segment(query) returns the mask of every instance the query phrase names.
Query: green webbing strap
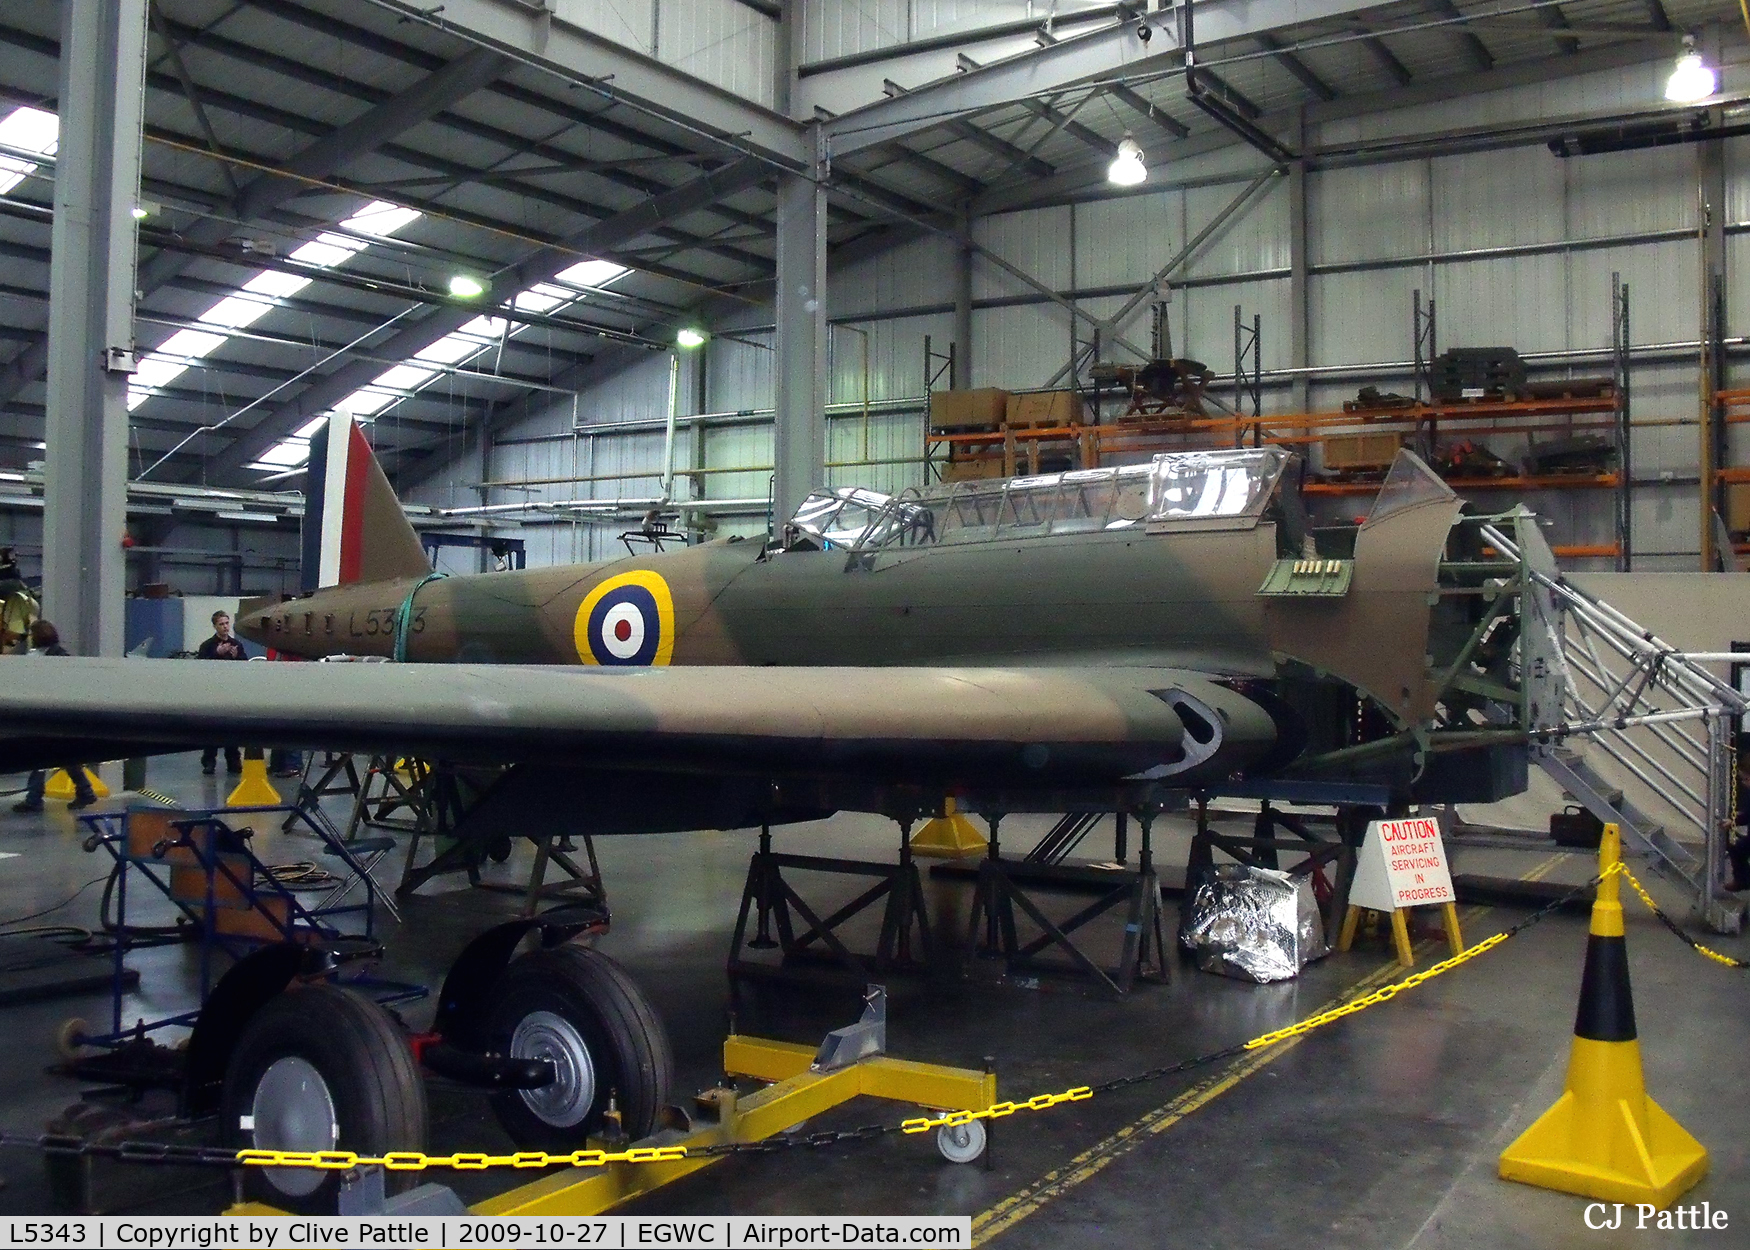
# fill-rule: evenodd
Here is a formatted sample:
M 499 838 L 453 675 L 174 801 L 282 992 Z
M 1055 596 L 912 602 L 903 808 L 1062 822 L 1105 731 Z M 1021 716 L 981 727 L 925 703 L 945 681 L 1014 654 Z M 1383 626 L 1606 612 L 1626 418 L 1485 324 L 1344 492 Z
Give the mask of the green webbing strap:
M 447 574 L 439 572 L 433 572 L 426 575 L 411 588 L 397 612 L 395 620 L 392 658 L 397 662 L 405 662 L 407 657 L 407 645 L 415 598 L 421 589 L 430 582 L 444 578 Z

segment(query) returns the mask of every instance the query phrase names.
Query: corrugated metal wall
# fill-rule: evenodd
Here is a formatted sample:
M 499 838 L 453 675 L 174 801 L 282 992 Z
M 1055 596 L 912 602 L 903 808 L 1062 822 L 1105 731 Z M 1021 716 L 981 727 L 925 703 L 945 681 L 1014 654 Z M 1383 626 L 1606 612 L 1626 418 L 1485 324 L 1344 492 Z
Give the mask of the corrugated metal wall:
M 776 23 L 735 0 L 552 0 L 551 9 L 559 18 L 658 59 L 692 75 L 768 107 L 774 107 Z
M 1391 365 L 1412 357 L 1412 292 L 1437 301 L 1440 347 L 1510 345 L 1522 352 L 1603 351 L 1610 343 L 1612 274 L 1630 287 L 1634 345 L 1693 343 L 1700 323 L 1695 148 L 1681 147 L 1563 160 L 1541 146 L 1319 172 L 1308 176 L 1309 356 L 1314 366 Z M 1097 317 L 1110 316 L 1215 217 L 1263 166 L 1255 153 L 1232 150 L 1180 162 L 1152 153 L 1157 178 L 1204 185 L 978 219 L 976 240 Z M 831 401 L 847 405 L 913 399 L 923 394 L 925 335 L 942 351 L 952 336 L 954 245 L 928 237 L 831 274 Z M 1179 268 L 1169 310 L 1175 351 L 1232 371 L 1234 305 L 1262 317 L 1265 368 L 1290 364 L 1290 195 L 1285 177 L 1269 185 Z M 1693 567 L 1697 545 L 1697 367 L 1692 349 L 1634 365 L 1634 418 L 1648 424 L 1632 436 L 1637 477 L 1667 480 L 1638 489 L 1634 512 L 1637 568 Z M 1074 333 L 1069 311 L 982 258 L 974 259 L 973 384 L 1040 387 L 1069 360 Z M 1312 137 L 1326 143 L 1524 117 L 1529 111 L 1558 116 L 1658 97 L 1655 72 L 1634 68 L 1325 125 Z M 917 481 L 920 450 L 924 420 L 917 410 L 834 417 L 830 424 L 828 482 L 892 489 Z M 751 310 L 739 340 L 717 337 L 707 347 L 706 411 L 724 413 L 768 409 L 773 401 L 770 310 Z M 919 23 L 922 8 L 871 1 L 810 7 L 809 58 L 877 44 Z M 704 477 L 710 498 L 763 498 L 769 485 L 770 428 L 745 422 L 711 429 L 700 441 L 706 466 L 747 470 Z M 666 363 L 656 359 L 579 399 L 579 420 L 593 422 L 661 417 L 667 401 Z M 1572 489 L 1532 498 L 1560 543 L 1610 542 L 1611 496 Z M 594 473 L 660 470 L 661 438 L 597 434 Z M 1731 327 L 1750 325 L 1750 233 L 1729 238 Z M 1728 143 L 1728 221 L 1750 224 L 1750 139 Z M 1309 402 L 1314 411 L 1336 408 L 1360 383 L 1349 378 L 1313 382 Z M 502 447 L 493 466 L 500 480 L 533 473 L 533 456 Z M 1146 300 L 1117 331 L 1146 348 L 1150 329 Z M 602 498 L 650 492 L 653 477 L 594 484 Z M 570 429 L 569 404 L 528 425 L 530 429 Z M 1288 411 L 1292 393 L 1286 385 L 1266 388 L 1267 410 Z M 1594 359 L 1566 369 L 1572 377 L 1608 374 L 1608 363 Z M 1371 379 L 1386 390 L 1409 388 L 1408 370 Z M 1510 459 L 1524 453 L 1524 441 L 1504 440 L 1495 449 Z M 759 529 L 762 518 L 727 520 L 724 531 Z M 679 460 L 690 467 L 695 444 L 682 438 Z M 1750 464 L 1750 440 L 1737 453 Z

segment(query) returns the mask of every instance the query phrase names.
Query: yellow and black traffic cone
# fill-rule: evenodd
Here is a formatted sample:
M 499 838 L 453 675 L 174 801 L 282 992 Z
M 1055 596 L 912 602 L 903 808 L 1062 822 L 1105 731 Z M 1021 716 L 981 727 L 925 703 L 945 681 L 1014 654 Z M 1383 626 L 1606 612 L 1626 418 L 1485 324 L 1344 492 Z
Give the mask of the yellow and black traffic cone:
M 1600 869 L 1605 875 L 1597 889 L 1565 1088 L 1563 1096 L 1500 1156 L 1499 1175 L 1506 1179 L 1602 1200 L 1665 1207 L 1707 1174 L 1708 1151 L 1647 1095 L 1633 1009 L 1618 876 L 1612 868 L 1621 860 L 1618 826 L 1607 824 L 1600 846 Z

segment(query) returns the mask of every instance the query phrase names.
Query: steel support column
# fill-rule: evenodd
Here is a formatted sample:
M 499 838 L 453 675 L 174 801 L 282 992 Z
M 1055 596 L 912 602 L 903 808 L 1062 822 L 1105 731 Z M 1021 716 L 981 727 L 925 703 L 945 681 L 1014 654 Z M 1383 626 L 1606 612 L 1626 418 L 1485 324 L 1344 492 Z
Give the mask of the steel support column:
M 1302 154 L 1290 167 L 1290 235 L 1289 239 L 1290 257 L 1289 331 L 1290 365 L 1296 369 L 1305 369 L 1310 363 L 1309 343 L 1308 234 L 1308 174 L 1305 157 L 1307 134 L 1304 109 L 1297 108 L 1294 114 L 1295 151 Z M 1305 375 L 1297 374 L 1293 386 L 1293 403 L 1296 411 L 1310 412 L 1309 385 Z
M 132 214 L 139 192 L 148 0 L 63 0 L 58 109 L 61 119 L 52 233 L 45 438 L 44 609 L 59 624 L 66 646 L 79 655 L 120 656 L 124 641 L 125 556 L 121 541 L 126 521 L 128 429 L 126 398 L 131 355 L 136 226 Z
M 822 482 L 825 461 L 826 277 L 826 192 L 823 183 L 800 175 L 779 176 L 776 222 L 776 328 L 773 526 L 786 522 L 809 491 Z
M 1714 395 L 1725 380 L 1718 376 L 1714 347 L 1722 338 L 1726 328 L 1718 323 L 1726 308 L 1726 249 L 1727 185 L 1724 141 L 1718 139 L 1695 144 L 1697 184 L 1703 220 L 1700 244 L 1698 295 L 1700 398 L 1700 569 L 1705 572 L 1718 568 L 1716 516 L 1723 517 L 1724 491 L 1717 472 L 1729 465 L 1730 439 Z M 1717 21 L 1703 31 L 1702 50 L 1708 64 L 1719 66 L 1723 48 Z M 1720 110 L 1710 110 L 1710 120 L 1719 125 L 1723 120 Z M 1723 567 L 1735 567 L 1728 558 Z
M 973 248 L 964 241 L 972 238 L 971 222 L 963 205 L 957 216 L 955 232 L 958 237 L 953 242 L 955 262 L 954 267 L 954 321 L 953 337 L 954 359 L 951 386 L 962 389 L 972 386 L 973 301 Z

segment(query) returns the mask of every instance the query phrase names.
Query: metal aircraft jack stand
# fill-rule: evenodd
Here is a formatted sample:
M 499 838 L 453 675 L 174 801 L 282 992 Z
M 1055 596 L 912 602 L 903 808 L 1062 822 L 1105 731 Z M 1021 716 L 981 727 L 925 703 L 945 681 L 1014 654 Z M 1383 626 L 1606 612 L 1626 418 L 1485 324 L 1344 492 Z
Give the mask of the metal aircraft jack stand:
M 301 813 L 319 812 L 323 798 L 345 796 L 354 800 L 365 786 L 359 775 L 354 754 L 341 752 L 324 752 L 318 762 L 317 753 L 306 753 L 304 767 L 292 806 L 282 826 L 282 832 L 288 832 L 298 823 Z
M 666 1109 L 674 1126 L 630 1145 L 637 1147 L 685 1146 L 693 1149 L 725 1143 L 762 1141 L 861 1095 L 937 1111 L 984 1110 L 996 1102 L 995 1073 L 891 1059 L 886 1055 L 885 989 L 873 984 L 865 990 L 865 1008 L 859 1023 L 830 1032 L 818 1048 L 731 1034 L 723 1045 L 723 1067 L 726 1075 L 771 1083 L 748 1095 L 726 1084 L 695 1096 L 691 1113 L 676 1106 Z M 475 1205 L 471 1213 L 482 1216 L 590 1216 L 705 1168 L 726 1156 L 707 1156 L 644 1164 L 609 1164 L 580 1176 L 576 1170 L 564 1170 Z M 951 1162 L 968 1163 L 983 1157 L 989 1165 L 988 1139 L 982 1121 L 937 1130 L 936 1146 Z
M 1169 977 L 1162 920 L 1161 886 L 1154 864 L 1151 831 L 1156 812 L 1144 811 L 1137 814 L 1140 831 L 1139 866 L 1135 871 L 1107 869 L 1087 870 L 1064 866 L 1011 863 L 999 857 L 999 815 L 989 815 L 988 854 L 980 863 L 967 929 L 966 955 L 1003 960 L 1008 977 L 1029 977 L 1039 971 L 1079 971 L 1116 995 L 1128 994 L 1137 979 L 1165 982 Z M 1106 969 L 1078 945 L 1072 935 L 1092 921 L 1122 905 L 1128 906 L 1120 955 L 1116 966 Z M 1086 892 L 1091 872 L 1104 887 L 1103 895 L 1064 920 L 1052 921 L 1026 890 Z M 1017 906 L 1042 932 L 1023 945 L 1014 913 Z M 1054 945 L 1069 957 L 1069 962 L 1039 958 Z
M 571 857 L 580 851 L 570 836 L 532 827 L 516 834 L 533 844 L 535 857 L 526 886 L 484 881 L 479 870 L 488 859 L 499 864 L 509 859 L 514 841 L 501 825 L 482 827 L 468 818 L 508 773 L 498 769 L 460 768 L 441 762 L 407 761 L 406 779 L 398 774 L 391 757 L 375 757 L 355 805 L 352 830 L 364 826 L 405 830 L 411 835 L 397 896 L 406 897 L 436 877 L 461 871 L 475 888 L 524 896 L 523 914 L 532 915 L 546 902 L 606 908 L 605 889 L 591 837 L 579 834 L 587 867 Z M 382 792 L 373 798 L 371 786 L 380 777 Z M 563 876 L 548 881 L 550 870 L 556 867 Z M 429 858 L 420 862 L 422 848 L 429 844 Z M 405 809 L 405 818 L 393 815 Z
M 72 780 L 64 770 L 56 769 L 50 773 L 45 783 L 44 796 L 49 799 L 62 800 L 72 800 L 76 793 Z M 110 791 L 94 769 L 84 767 L 85 776 L 94 793 L 99 799 L 109 797 Z
M 831 983 L 866 982 L 871 969 L 887 972 L 923 972 L 931 966 L 935 948 L 922 885 L 910 844 L 910 822 L 902 820 L 899 859 L 895 864 L 773 852 L 769 826 L 762 827 L 759 850 L 751 860 L 727 966 L 732 978 L 750 977 Z M 874 878 L 874 884 L 822 918 L 784 874 L 785 870 Z M 873 954 L 853 951 L 846 941 L 845 926 L 878 904 L 883 904 L 879 934 Z M 744 950 L 780 950 L 781 964 L 745 958 Z M 754 936 L 746 937 L 750 919 L 754 922 Z M 808 926 L 798 934 L 797 917 Z
M 268 779 L 264 752 L 259 748 L 246 748 L 243 754 L 241 777 L 238 784 L 227 797 L 226 806 L 232 808 L 279 806 L 282 797 Z
M 1600 869 L 1604 874 L 1594 902 L 1565 1091 L 1555 1104 L 1500 1156 L 1499 1173 L 1503 1178 L 1609 1202 L 1636 1203 L 1665 1208 L 1707 1174 L 1708 1151 L 1647 1095 L 1634 1016 L 1618 877 L 1613 869 L 1620 859 L 1620 833 L 1615 823 L 1606 826 L 1600 846 Z

